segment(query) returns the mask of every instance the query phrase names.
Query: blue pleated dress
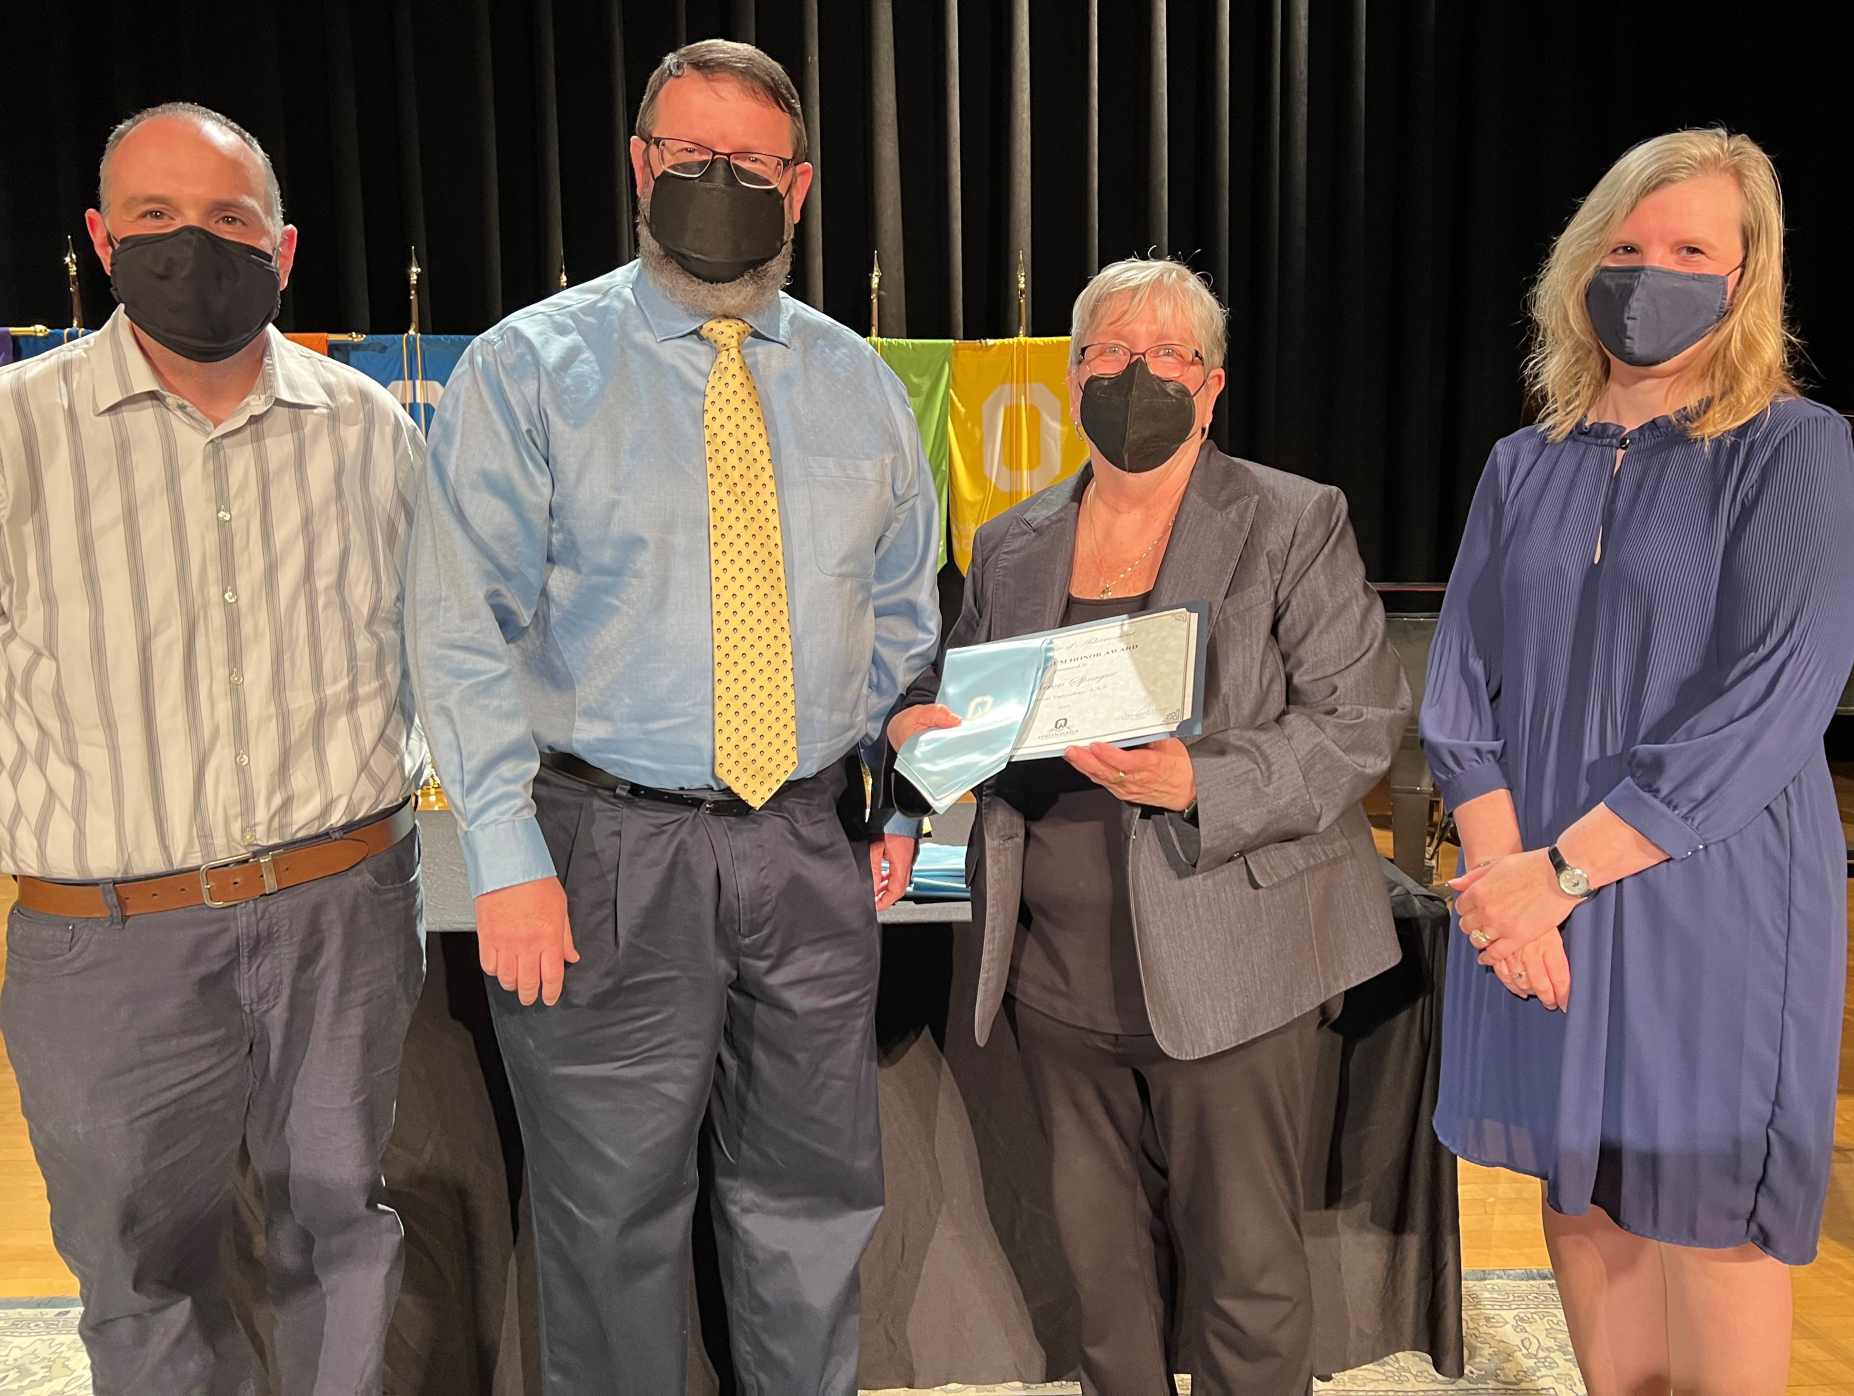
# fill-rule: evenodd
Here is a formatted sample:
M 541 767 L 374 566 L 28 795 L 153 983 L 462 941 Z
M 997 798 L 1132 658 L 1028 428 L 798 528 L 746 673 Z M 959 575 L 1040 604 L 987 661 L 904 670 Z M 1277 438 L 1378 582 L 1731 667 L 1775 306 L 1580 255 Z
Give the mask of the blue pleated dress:
M 1546 1178 L 1552 1207 L 1575 1216 L 1595 1202 L 1629 1232 L 1677 1244 L 1722 1248 L 1750 1242 L 1791 1265 L 1814 1258 L 1830 1174 L 1846 960 L 1846 849 L 1821 738 L 1854 662 L 1854 450 L 1846 420 L 1819 404 L 1791 398 L 1705 448 L 1665 417 L 1633 431 L 1586 422 L 1560 444 L 1529 428 L 1498 442 L 1478 486 L 1432 649 L 1420 726 L 1429 760 L 1449 808 L 1503 786 L 1512 791 L 1526 848 L 1543 847 L 1600 800 L 1672 858 L 1610 886 L 1573 912 L 1563 931 L 1574 978 L 1568 1015 L 1510 995 L 1459 932 L 1450 946 L 1437 1135 L 1461 1157 Z

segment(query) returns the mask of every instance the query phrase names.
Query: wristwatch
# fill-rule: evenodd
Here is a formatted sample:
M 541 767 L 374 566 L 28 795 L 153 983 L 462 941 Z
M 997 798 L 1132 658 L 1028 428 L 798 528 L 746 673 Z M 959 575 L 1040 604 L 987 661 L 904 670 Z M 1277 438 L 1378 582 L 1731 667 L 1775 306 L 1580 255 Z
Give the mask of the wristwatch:
M 1588 877 L 1583 870 L 1570 866 L 1555 843 L 1547 849 L 1549 860 L 1556 875 L 1559 887 L 1565 894 L 1586 901 L 1597 893 L 1591 885 Z

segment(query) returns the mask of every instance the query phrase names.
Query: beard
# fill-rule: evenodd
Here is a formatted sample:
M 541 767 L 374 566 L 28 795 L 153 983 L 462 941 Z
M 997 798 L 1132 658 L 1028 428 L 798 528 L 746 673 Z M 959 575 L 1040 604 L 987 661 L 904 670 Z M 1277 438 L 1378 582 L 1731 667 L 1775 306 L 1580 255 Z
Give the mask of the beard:
M 639 259 L 657 288 L 683 308 L 707 318 L 721 317 L 743 318 L 768 306 L 789 280 L 794 251 L 793 224 L 787 219 L 785 240 L 779 254 L 766 263 L 728 282 L 712 283 L 695 276 L 678 264 L 655 238 L 648 225 L 648 201 L 642 201 L 637 216 L 637 243 Z

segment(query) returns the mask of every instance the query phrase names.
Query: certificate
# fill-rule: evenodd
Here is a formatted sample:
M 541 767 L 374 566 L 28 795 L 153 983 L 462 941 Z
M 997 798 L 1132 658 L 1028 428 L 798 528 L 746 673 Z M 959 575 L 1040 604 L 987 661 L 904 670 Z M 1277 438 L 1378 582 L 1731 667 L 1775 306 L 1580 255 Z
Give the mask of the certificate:
M 1045 633 L 1052 655 L 1011 754 L 1012 761 L 1059 756 L 1065 748 L 1097 742 L 1130 746 L 1172 735 L 1198 717 L 1203 661 L 1201 608 L 1185 607 L 1127 615 Z
M 896 769 L 913 783 L 938 813 L 1016 760 L 1060 756 L 1066 747 L 1097 742 L 1128 746 L 1199 729 L 1207 635 L 1207 607 L 1198 604 L 1142 613 L 946 651 L 939 697 L 961 720 L 957 727 L 915 732 L 897 754 Z

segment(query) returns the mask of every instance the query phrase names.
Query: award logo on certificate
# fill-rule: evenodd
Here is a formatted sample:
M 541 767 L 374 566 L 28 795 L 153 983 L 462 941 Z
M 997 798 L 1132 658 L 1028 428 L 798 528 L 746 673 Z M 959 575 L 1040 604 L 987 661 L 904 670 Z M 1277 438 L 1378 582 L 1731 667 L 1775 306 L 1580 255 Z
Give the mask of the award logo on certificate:
M 961 718 L 961 726 L 915 733 L 897 755 L 897 767 L 939 812 L 1013 761 L 1061 756 L 1065 748 L 1099 742 L 1128 747 L 1174 735 L 1194 735 L 1199 730 L 1207 639 L 1207 606 L 1196 603 L 1160 611 L 1137 613 L 946 652 L 939 700 Z

